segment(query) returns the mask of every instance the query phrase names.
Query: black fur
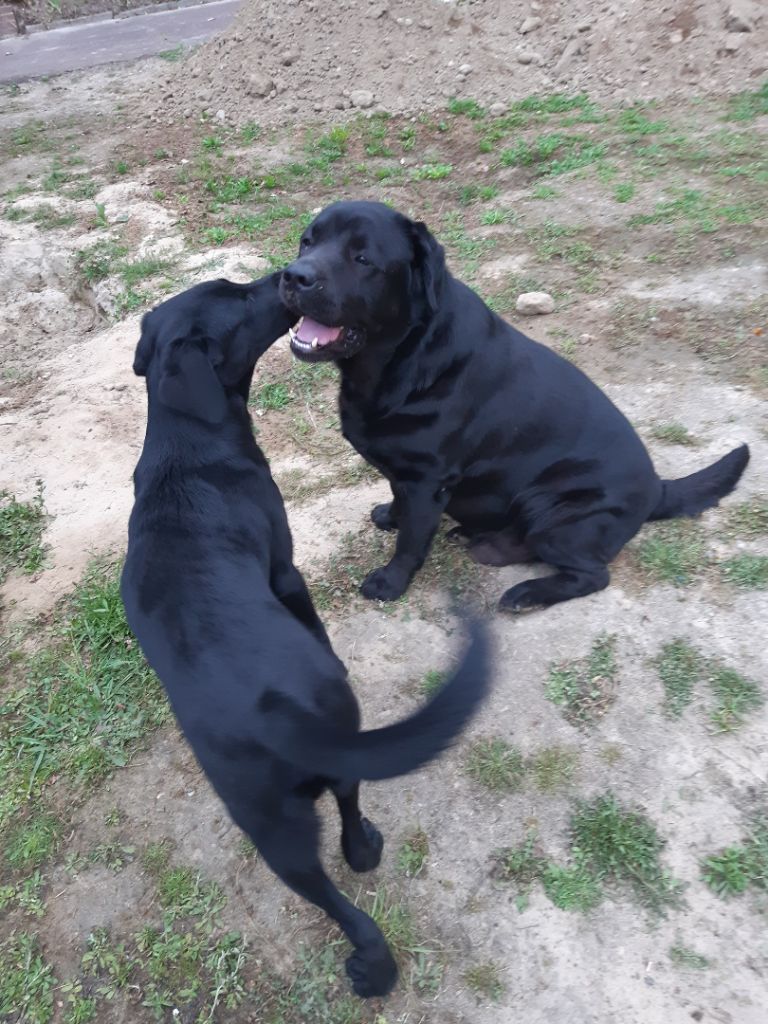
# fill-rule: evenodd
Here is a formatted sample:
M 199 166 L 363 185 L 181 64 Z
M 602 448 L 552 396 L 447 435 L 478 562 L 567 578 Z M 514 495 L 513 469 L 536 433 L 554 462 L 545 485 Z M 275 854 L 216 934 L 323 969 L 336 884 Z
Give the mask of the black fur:
M 342 928 L 355 948 L 346 965 L 355 990 L 360 996 L 384 996 L 396 982 L 398 969 L 376 923 L 344 898 L 324 872 L 318 854 L 319 827 L 313 803 L 327 787 L 335 794 L 341 817 L 343 854 L 354 871 L 368 871 L 379 864 L 383 842 L 378 830 L 359 813 L 357 784 L 361 778 L 390 778 L 412 771 L 439 754 L 467 723 L 488 689 L 488 656 L 485 632 L 476 626 L 466 660 L 437 696 L 416 714 L 392 726 L 361 734 L 359 707 L 292 558 L 292 541 L 282 499 L 254 437 L 246 403 L 256 359 L 296 320 L 279 301 L 277 274 L 246 286 L 219 281 L 199 285 L 161 304 L 144 318 L 134 368 L 147 378 L 148 422 L 144 448 L 134 476 L 135 498 L 121 588 L 128 619 L 143 651 L 165 687 L 179 724 L 206 774 L 237 824 L 248 834 L 270 867 L 289 887 L 327 912 Z
M 442 249 L 426 228 L 380 203 L 341 202 L 326 208 L 304 232 L 298 259 L 284 272 L 280 294 L 297 315 L 345 329 L 340 340 L 308 352 L 294 345 L 295 354 L 309 361 L 336 359 L 341 371 L 340 411 L 344 436 L 392 485 L 393 501 L 372 511 L 376 526 L 398 530 L 394 557 L 364 580 L 361 593 L 371 599 L 394 600 L 403 594 L 425 559 L 443 512 L 457 522 L 471 556 L 489 565 L 540 560 L 556 568 L 552 575 L 519 583 L 504 594 L 499 607 L 515 612 L 550 605 L 597 591 L 609 583 L 608 565 L 648 519 L 699 514 L 734 489 L 750 457 L 745 444 L 713 465 L 683 480 L 661 481 L 635 429 L 600 389 L 575 366 L 506 323 L 446 269 Z M 356 340 L 351 356 L 345 336 Z

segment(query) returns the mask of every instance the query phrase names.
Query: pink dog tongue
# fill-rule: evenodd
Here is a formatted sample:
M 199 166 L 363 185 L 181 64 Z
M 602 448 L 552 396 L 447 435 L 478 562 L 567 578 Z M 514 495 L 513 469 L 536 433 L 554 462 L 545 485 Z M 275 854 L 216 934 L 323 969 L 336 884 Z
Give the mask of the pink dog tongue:
M 318 346 L 323 346 L 337 340 L 342 331 L 341 327 L 326 326 L 305 316 L 298 327 L 296 332 L 299 339 L 303 342 L 310 343 L 317 337 Z

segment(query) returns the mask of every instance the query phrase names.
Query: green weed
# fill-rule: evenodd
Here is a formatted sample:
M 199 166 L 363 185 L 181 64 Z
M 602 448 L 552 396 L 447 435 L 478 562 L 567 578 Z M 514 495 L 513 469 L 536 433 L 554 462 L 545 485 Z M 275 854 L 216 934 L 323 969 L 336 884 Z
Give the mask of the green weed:
M 421 874 L 426 864 L 429 853 L 429 842 L 426 833 L 421 829 L 416 829 L 403 843 L 397 855 L 397 869 L 411 879 Z
M 675 944 L 670 947 L 668 955 L 672 964 L 679 968 L 693 970 L 702 970 L 707 969 L 710 965 L 708 959 L 694 950 L 684 945 L 678 940 Z
M 479 120 L 484 118 L 486 114 L 485 110 L 473 99 L 463 99 L 453 98 L 449 100 L 447 108 L 450 114 L 465 116 L 472 120 Z
M 735 536 L 749 538 L 768 534 L 768 497 L 761 495 L 757 495 L 752 498 L 736 506 L 729 508 L 726 513 L 726 528 L 729 533 Z
M 546 895 L 558 909 L 579 912 L 587 912 L 595 908 L 603 900 L 603 893 L 597 878 L 582 864 L 577 862 L 574 866 L 564 867 L 554 864 L 547 865 L 540 876 Z
M 546 697 L 561 708 L 565 718 L 573 725 L 586 725 L 603 715 L 615 698 L 614 691 L 617 675 L 617 667 L 615 657 L 615 636 L 601 635 L 595 641 L 587 658 L 551 667 L 546 689 Z
M 446 680 L 446 673 L 438 670 L 428 670 L 425 674 L 419 685 L 420 692 L 426 697 L 431 697 L 435 695 L 442 686 Z
M 744 553 L 733 557 L 721 563 L 721 569 L 727 582 L 743 589 L 766 589 L 768 585 L 768 557 L 754 554 Z
M 186 51 L 183 44 L 179 44 L 175 47 L 158 53 L 158 57 L 169 62 L 176 62 L 180 61 L 184 58 Z
M 768 78 L 757 91 L 751 92 L 743 92 L 731 100 L 725 120 L 738 121 L 750 121 L 768 114 Z
M 633 183 L 618 183 L 614 189 L 614 198 L 619 203 L 625 203 L 630 201 L 635 195 L 635 187 Z
M 474 781 L 495 792 L 510 792 L 516 790 L 521 785 L 524 773 L 523 759 L 520 753 L 499 736 L 476 741 L 469 749 L 465 766 L 466 771 Z
M 4 836 L 5 858 L 9 865 L 16 870 L 27 870 L 39 866 L 49 858 L 55 849 L 61 834 L 62 828 L 61 822 L 53 815 L 46 813 L 35 813 L 8 831 Z
M 42 481 L 37 480 L 35 495 L 28 502 L 20 502 L 6 491 L 0 491 L 0 585 L 11 571 L 19 569 L 26 573 L 35 573 L 42 567 L 45 550 L 42 544 L 42 538 L 45 522 L 45 516 Z
M 762 707 L 765 702 L 765 698 L 758 684 L 726 666 L 716 664 L 711 667 L 708 681 L 716 704 L 709 715 L 715 729 L 719 732 L 730 732 L 741 724 L 746 714 Z
M 475 964 L 465 970 L 463 977 L 464 983 L 477 997 L 481 997 L 498 1003 L 503 996 L 506 988 L 502 980 L 502 972 L 499 964 L 492 961 Z
M 643 107 L 638 105 L 621 111 L 618 118 L 618 126 L 621 131 L 627 134 L 644 136 L 667 131 L 669 126 L 665 120 L 652 121 L 643 114 Z
M 114 240 L 102 240 L 85 250 L 80 250 L 76 255 L 76 266 L 80 275 L 85 282 L 92 284 L 104 279 L 116 271 L 119 262 L 128 252 L 127 247 Z
M 414 181 L 431 181 L 442 180 L 450 176 L 453 170 L 453 166 L 449 164 L 437 163 L 428 163 L 415 168 L 411 172 L 411 176 Z
M 578 762 L 578 758 L 575 752 L 561 747 L 553 746 L 541 750 L 529 758 L 526 764 L 526 770 L 532 777 L 534 782 L 538 789 L 544 792 L 554 792 L 567 788 L 572 782 Z
M 44 958 L 39 948 L 38 939 L 32 935 L 24 933 L 9 937 L 0 944 L 0 1016 L 9 1021 L 13 1020 L 23 1024 L 47 1024 L 52 1019 L 54 1010 L 54 993 L 56 982 L 52 967 Z
M 700 526 L 692 521 L 675 520 L 648 527 L 645 536 L 636 547 L 637 558 L 640 566 L 649 578 L 657 582 L 673 584 L 677 586 L 688 585 L 707 568 L 708 560 L 704 536 Z
M 665 690 L 665 711 L 671 717 L 679 717 L 692 701 L 696 682 L 702 677 L 704 667 L 699 653 L 680 638 L 664 645 L 656 662 L 657 668 Z
M 748 835 L 742 845 L 725 848 L 719 853 L 705 858 L 701 864 L 701 870 L 704 881 L 718 896 L 727 897 L 743 894 L 748 888 L 754 888 L 764 891 L 768 890 L 768 818 L 761 815 L 754 818 L 750 823 Z
M 688 430 L 684 425 L 676 422 L 656 424 L 651 431 L 652 436 L 656 439 L 669 444 L 675 444 L 685 446 L 693 446 L 697 444 L 697 440 Z

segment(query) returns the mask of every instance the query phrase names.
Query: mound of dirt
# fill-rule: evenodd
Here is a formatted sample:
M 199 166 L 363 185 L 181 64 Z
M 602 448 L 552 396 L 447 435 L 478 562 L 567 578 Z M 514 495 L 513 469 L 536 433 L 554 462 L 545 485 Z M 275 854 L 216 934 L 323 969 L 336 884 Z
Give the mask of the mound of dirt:
M 230 121 L 270 123 L 303 119 L 352 108 L 410 113 L 443 104 L 448 97 L 476 98 L 489 106 L 547 90 L 585 90 L 596 98 L 629 99 L 666 96 L 680 92 L 728 92 L 757 87 L 768 66 L 768 12 L 761 0 L 541 0 L 349 0 L 248 0 L 230 29 L 204 45 L 170 75 L 156 112 L 163 119 L 182 110 L 188 117 L 202 110 Z

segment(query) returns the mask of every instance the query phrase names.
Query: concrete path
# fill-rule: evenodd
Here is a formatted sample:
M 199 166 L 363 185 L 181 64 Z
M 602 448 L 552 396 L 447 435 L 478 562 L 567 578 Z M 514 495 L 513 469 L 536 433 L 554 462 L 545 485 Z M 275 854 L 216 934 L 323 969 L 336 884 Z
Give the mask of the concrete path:
M 218 0 L 203 5 L 148 13 L 130 17 L 75 24 L 0 40 L 0 84 L 58 74 L 113 62 L 133 60 L 170 50 L 181 44 L 188 46 L 198 44 L 228 26 L 241 5 L 242 0 Z

